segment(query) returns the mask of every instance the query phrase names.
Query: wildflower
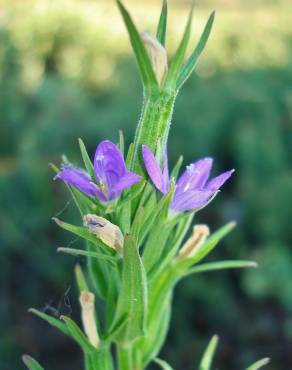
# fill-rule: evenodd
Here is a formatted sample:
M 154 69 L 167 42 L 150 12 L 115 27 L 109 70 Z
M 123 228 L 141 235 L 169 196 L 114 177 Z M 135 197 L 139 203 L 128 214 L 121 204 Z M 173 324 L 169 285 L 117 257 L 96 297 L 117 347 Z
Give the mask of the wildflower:
M 101 142 L 97 147 L 94 158 L 94 172 L 95 178 L 93 179 L 84 170 L 71 166 L 66 166 L 59 172 L 55 178 L 61 179 L 68 184 L 75 187 L 89 196 L 96 197 L 102 202 L 107 202 L 113 200 L 118 197 L 123 190 L 132 186 L 140 180 L 140 176 L 127 170 L 123 156 L 117 146 L 110 141 L 106 140 Z
M 234 171 L 234 170 L 227 171 L 216 177 L 208 181 L 212 167 L 213 162 L 212 158 L 207 157 L 197 161 L 188 166 L 177 182 L 175 192 L 172 201 L 170 205 L 170 209 L 175 212 L 181 212 L 199 209 L 206 205 L 219 190 L 224 183 L 228 180 Z M 147 172 L 156 188 L 162 193 L 165 194 L 169 192 L 170 186 L 170 181 L 168 171 L 167 157 L 165 154 L 163 171 L 160 167 L 154 155 L 147 146 L 143 145 L 142 151 L 144 162 Z
M 124 242 L 124 237 L 119 227 L 106 219 L 102 217 L 92 214 L 87 215 L 83 216 L 83 222 L 85 227 L 87 227 L 90 232 L 94 234 L 105 244 L 111 248 L 114 249 L 120 253 L 122 253 Z
M 95 297 L 93 293 L 89 292 L 82 292 L 79 299 L 81 307 L 82 322 L 83 324 L 84 330 L 87 336 L 90 343 L 96 348 L 100 347 L 99 346 L 100 341 L 99 336 L 97 330 L 95 318 L 94 307 Z
M 188 258 L 193 257 L 205 242 L 210 233 L 209 227 L 207 225 L 201 224 L 203 225 L 198 225 L 194 226 L 192 235 L 191 236 L 182 247 L 179 252 L 179 256 L 184 258 Z
M 168 68 L 167 54 L 165 48 L 161 45 L 157 39 L 148 33 L 144 31 L 141 35 L 141 38 L 148 53 L 159 85 L 161 85 Z

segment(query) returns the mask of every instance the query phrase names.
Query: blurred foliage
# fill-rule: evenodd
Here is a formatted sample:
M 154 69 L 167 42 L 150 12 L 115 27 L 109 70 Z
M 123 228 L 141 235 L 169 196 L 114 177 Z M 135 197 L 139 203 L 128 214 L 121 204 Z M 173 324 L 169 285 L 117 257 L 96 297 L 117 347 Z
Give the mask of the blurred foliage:
M 219 15 L 211 41 L 195 75 L 185 87 L 177 103 L 169 148 L 172 164 L 182 152 L 187 163 L 201 156 L 213 155 L 218 171 L 233 166 L 237 171 L 233 180 L 209 207 L 201 213 L 198 220 L 209 224 L 214 228 L 231 219 L 237 219 L 239 226 L 213 258 L 254 258 L 261 266 L 257 271 L 216 273 L 194 277 L 179 286 L 174 309 L 174 320 L 164 355 L 176 368 L 191 369 L 200 356 L 210 336 L 215 332 L 221 336 L 221 342 L 216 360 L 219 367 L 228 370 L 240 369 L 259 357 L 272 356 L 271 370 L 292 367 L 290 352 L 292 341 L 292 298 L 290 284 L 292 277 L 292 231 L 290 224 L 292 217 L 292 66 L 292 15 L 288 10 L 289 2 L 270 1 L 257 7 L 254 2 L 233 2 L 229 11 L 230 1 L 222 1 L 218 2 Z M 61 184 L 52 182 L 53 174 L 48 166 L 49 162 L 60 163 L 59 157 L 65 152 L 73 162 L 79 158 L 77 138 L 82 136 L 92 154 L 97 143 L 105 137 L 116 141 L 118 129 L 122 128 L 128 141 L 132 137 L 139 114 L 141 99 L 141 88 L 132 58 L 128 56 L 129 47 L 124 29 L 113 3 L 104 1 L 4 1 L 0 14 L 0 216 L 1 266 L 0 347 L 1 369 L 20 369 L 20 353 L 28 352 L 38 357 L 47 368 L 80 369 L 80 355 L 68 340 L 25 312 L 31 305 L 54 313 L 78 314 L 74 289 L 72 269 L 76 260 L 63 256 L 57 256 L 55 250 L 61 245 L 79 244 L 49 222 L 59 212 L 63 218 L 74 219 L 69 195 Z M 174 1 L 169 40 L 172 51 L 182 30 L 187 2 Z M 149 2 L 146 18 L 144 8 L 136 2 L 126 1 L 133 9 L 133 14 L 143 29 L 150 28 L 158 9 L 158 1 Z M 197 35 L 213 2 L 209 1 L 205 8 L 200 8 L 195 25 Z

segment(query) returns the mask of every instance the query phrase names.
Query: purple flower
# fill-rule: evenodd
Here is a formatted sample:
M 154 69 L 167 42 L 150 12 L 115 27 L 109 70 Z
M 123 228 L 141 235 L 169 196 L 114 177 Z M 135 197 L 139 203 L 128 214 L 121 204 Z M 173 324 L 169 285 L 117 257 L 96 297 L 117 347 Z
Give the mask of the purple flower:
M 191 211 L 201 208 L 207 204 L 214 195 L 218 192 L 221 187 L 230 177 L 235 170 L 228 171 L 208 181 L 212 167 L 213 159 L 207 157 L 197 161 L 188 166 L 177 182 L 175 192 L 170 206 L 171 210 L 178 212 Z M 168 193 L 170 189 L 170 181 L 168 171 L 167 155 L 165 155 L 163 170 L 162 171 L 155 157 L 151 151 L 147 146 L 143 145 L 142 152 L 145 166 L 149 176 L 157 189 L 164 194 Z
M 127 170 L 123 156 L 117 146 L 110 141 L 106 140 L 99 144 L 96 150 L 94 158 L 94 171 L 95 179 L 91 179 L 89 174 L 81 169 L 71 166 L 66 166 L 59 172 L 55 178 L 59 178 L 71 186 L 75 187 L 89 196 L 96 197 L 103 202 L 108 202 L 118 197 L 123 190 L 130 187 L 140 181 L 140 176 Z

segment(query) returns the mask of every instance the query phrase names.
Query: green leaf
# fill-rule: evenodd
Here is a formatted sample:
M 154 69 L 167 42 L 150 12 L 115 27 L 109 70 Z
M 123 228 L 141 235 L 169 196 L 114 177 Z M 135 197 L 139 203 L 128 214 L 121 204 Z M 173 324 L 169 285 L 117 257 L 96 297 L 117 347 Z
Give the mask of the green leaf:
M 121 152 L 123 157 L 124 157 L 124 152 L 125 144 L 124 135 L 122 130 L 119 130 L 119 148 Z
M 163 370 L 173 370 L 173 368 L 165 361 L 158 358 L 157 358 L 153 360 L 155 361 L 154 362 L 158 364 Z
M 236 226 L 236 222 L 231 222 L 221 228 L 211 235 L 193 257 L 179 260 L 176 265 L 178 268 L 182 268 L 190 266 L 198 263 L 199 262 L 209 254 L 226 235 Z
M 212 363 L 213 359 L 218 343 L 218 336 L 214 335 L 212 338 L 208 345 L 208 346 L 204 353 L 201 361 L 199 366 L 199 370 L 211 370 Z
M 113 326 L 117 325 L 121 318 L 127 315 L 128 321 L 123 330 L 117 336 L 117 341 L 120 341 L 126 344 L 146 334 L 145 333 L 147 302 L 147 283 L 145 271 L 137 248 L 132 237 L 130 235 L 126 235 L 125 239 L 121 287 L 118 301 L 116 314 Z
M 158 89 L 159 88 L 157 80 L 154 72 L 152 67 L 150 59 L 135 25 L 134 24 L 128 12 L 124 6 L 121 1 L 117 0 L 117 3 L 127 29 L 130 40 L 137 62 L 139 69 L 140 74 L 145 88 L 150 90 L 154 87 Z
M 66 223 L 62 221 L 57 218 L 53 218 L 53 221 L 55 221 L 57 225 L 66 230 L 90 242 L 104 250 L 104 251 L 110 255 L 111 251 L 110 247 L 106 246 L 103 242 L 98 239 L 96 235 L 87 230 L 86 228 L 73 225 Z
M 86 149 L 85 145 L 80 137 L 78 140 L 83 161 L 87 170 L 92 180 L 95 179 L 94 167 L 93 166 L 92 161 L 91 161 Z
M 110 341 L 116 337 L 125 326 L 127 323 L 129 319 L 128 315 L 123 315 L 115 324 L 111 329 L 106 335 L 104 339 L 106 341 Z
M 183 156 L 180 156 L 173 169 L 171 173 L 171 178 L 176 180 L 177 177 L 183 162 Z
M 60 248 L 57 249 L 58 252 L 61 252 L 69 254 L 76 256 L 80 255 L 85 256 L 91 258 L 104 259 L 109 261 L 115 265 L 116 260 L 115 258 L 105 254 L 101 253 L 88 251 L 77 249 L 60 247 Z
M 185 30 L 180 44 L 176 52 L 169 69 L 165 84 L 165 87 L 171 89 L 176 86 L 176 82 L 182 65 L 184 60 L 188 45 L 190 37 L 191 32 L 192 20 L 193 16 L 194 2 L 193 2 Z
M 247 368 L 246 370 L 257 370 L 268 364 L 270 361 L 270 359 L 268 358 L 264 358 L 256 362 Z
M 212 29 L 213 24 L 215 17 L 215 12 L 216 11 L 212 12 L 207 22 L 203 32 L 197 45 L 194 51 L 189 58 L 186 63 L 181 70 L 178 77 L 177 86 L 179 90 L 184 83 L 189 77 L 193 71 L 206 45 Z
M 229 261 L 224 261 L 207 263 L 199 265 L 190 269 L 186 272 L 185 276 L 197 273 L 201 273 L 211 271 L 226 269 L 243 268 L 255 268 L 259 265 L 252 261 L 232 260 Z
M 161 13 L 157 30 L 157 34 L 156 36 L 161 45 L 165 46 L 166 34 L 167 25 L 168 9 L 167 0 L 163 0 L 163 3 Z
M 96 348 L 92 346 L 85 335 L 79 327 L 73 320 L 66 316 L 61 316 L 61 318 L 65 323 L 69 333 L 70 333 L 71 337 L 75 340 L 84 351 L 89 354 L 95 354 L 97 350 Z
M 27 367 L 30 370 L 44 370 L 44 368 L 35 360 L 31 357 L 27 355 L 23 355 L 22 358 L 22 359 L 24 363 Z
M 51 325 L 55 327 L 65 334 L 65 335 L 69 335 L 69 331 L 67 329 L 66 325 L 60 321 L 60 320 L 53 317 L 35 309 L 32 308 L 28 310 L 30 311 L 28 312 L 32 313 L 37 316 L 46 321 Z
M 78 263 L 75 267 L 75 275 L 77 283 L 79 290 L 80 293 L 83 292 L 89 291 L 89 288 L 85 277 L 81 268 L 79 264 Z

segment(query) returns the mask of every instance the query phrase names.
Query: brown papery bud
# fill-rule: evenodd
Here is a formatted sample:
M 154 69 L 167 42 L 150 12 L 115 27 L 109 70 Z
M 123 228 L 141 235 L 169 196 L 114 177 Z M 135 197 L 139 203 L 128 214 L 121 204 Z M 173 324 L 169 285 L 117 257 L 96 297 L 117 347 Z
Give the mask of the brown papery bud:
M 94 234 L 105 244 L 111 248 L 122 254 L 123 247 L 124 243 L 124 237 L 119 227 L 106 219 L 102 217 L 92 214 L 87 215 L 83 216 L 83 222 L 85 227 L 87 227 L 90 232 Z
M 95 318 L 95 311 L 94 307 L 95 297 L 93 293 L 89 292 L 82 292 L 79 299 L 80 300 L 81 310 L 82 321 L 84 330 L 87 336 L 90 343 L 96 348 L 98 348 L 100 342 L 97 330 Z
M 205 242 L 210 233 L 209 227 L 207 225 L 201 224 L 203 225 L 198 225 L 194 226 L 192 235 L 186 242 L 182 247 L 178 255 L 182 258 L 188 258 L 193 257 L 200 248 Z
M 161 45 L 157 39 L 148 33 L 144 31 L 141 35 L 141 38 L 148 53 L 151 61 L 152 66 L 159 84 L 160 85 L 162 84 L 164 77 L 168 69 L 167 53 L 166 52 L 165 48 Z

